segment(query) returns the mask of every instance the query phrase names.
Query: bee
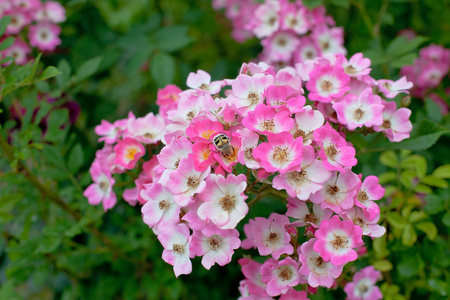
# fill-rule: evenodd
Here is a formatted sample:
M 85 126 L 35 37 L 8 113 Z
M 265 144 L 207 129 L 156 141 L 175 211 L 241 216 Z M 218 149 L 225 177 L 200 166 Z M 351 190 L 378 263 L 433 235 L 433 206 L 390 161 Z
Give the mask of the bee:
M 219 133 L 213 137 L 213 141 L 214 145 L 219 152 L 221 152 L 222 156 L 231 161 L 236 154 L 236 150 L 231 144 L 231 140 L 229 136 L 224 133 Z

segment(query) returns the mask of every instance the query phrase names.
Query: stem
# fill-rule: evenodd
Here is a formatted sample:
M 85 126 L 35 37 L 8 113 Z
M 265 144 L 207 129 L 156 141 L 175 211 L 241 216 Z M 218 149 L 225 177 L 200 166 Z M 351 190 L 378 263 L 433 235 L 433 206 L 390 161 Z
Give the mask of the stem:
M 375 37 L 374 32 L 374 27 L 372 21 L 367 13 L 364 3 L 364 1 L 358 1 L 354 0 L 350 2 L 358 9 L 361 16 L 369 32 L 372 36 L 373 37 Z
M 383 0 L 382 5 L 379 12 L 376 24 L 374 26 L 373 30 L 374 36 L 378 37 L 379 36 L 382 20 L 382 19 L 386 12 L 390 2 L 390 0 Z
M 17 160 L 17 170 L 22 173 L 31 184 L 40 191 L 43 196 L 45 197 L 71 215 L 75 221 L 80 221 L 83 217 L 81 213 L 70 206 L 56 193 L 46 185 L 41 182 L 27 167 L 21 160 Z M 139 267 L 150 268 L 150 264 L 130 258 L 107 237 L 102 233 L 92 224 L 87 224 L 86 228 L 90 230 L 99 240 L 111 250 L 115 257 L 121 257 L 129 261 L 135 263 Z M 0 148 L 12 162 L 15 160 L 13 149 L 11 145 L 0 134 Z

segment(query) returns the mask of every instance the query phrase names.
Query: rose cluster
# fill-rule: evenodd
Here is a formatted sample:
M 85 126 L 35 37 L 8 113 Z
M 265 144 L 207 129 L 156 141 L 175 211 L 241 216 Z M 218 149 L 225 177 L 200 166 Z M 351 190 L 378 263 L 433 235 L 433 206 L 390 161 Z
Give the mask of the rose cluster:
M 411 87 L 404 79 L 395 82 L 373 79 L 370 75 L 370 61 L 359 53 L 348 60 L 341 54 L 331 55 L 279 70 L 264 63 L 243 65 L 237 78 L 213 81 L 208 73 L 201 70 L 188 76 L 186 91 L 171 84 L 158 92 L 157 100 L 160 110 L 157 115 L 151 113 L 139 118 L 130 113 L 128 117 L 111 123 L 104 120 L 95 130 L 105 145 L 97 154 L 90 170 L 94 183 L 83 192 L 91 205 L 102 204 L 106 211 L 116 204 L 113 174 L 140 170 L 134 187 L 124 191 L 123 198 L 132 205 L 141 204 L 143 220 L 155 233 L 164 248 L 162 259 L 174 267 L 175 276 L 192 272 L 191 258 L 202 257 L 202 265 L 209 270 L 216 263 L 222 266 L 229 263 L 236 248 L 255 249 L 261 256 L 271 256 L 262 264 L 248 258 L 239 260 L 245 277 L 240 286 L 243 299 L 270 299 L 281 294 L 281 299 L 305 299 L 306 291 L 299 292 L 293 288 L 303 283 L 309 285 L 311 291 L 320 286 L 333 287 L 347 262 L 354 261 L 364 250 L 363 236 L 378 237 L 384 234 L 385 228 L 379 225 L 380 210 L 375 201 L 383 198 L 384 192 L 376 176 L 362 177 L 351 170 L 357 163 L 354 147 L 346 140 L 345 132 L 362 126 L 384 132 L 390 140 L 397 141 L 407 137 L 412 129 L 407 108 L 396 109 L 396 104 L 389 99 Z M 241 241 L 237 226 L 247 215 L 249 208 L 267 195 L 275 195 L 287 204 L 285 214 L 273 213 L 266 217 L 255 217 L 242 227 L 246 237 Z
M 415 59 L 414 64 L 405 66 L 401 70 L 401 74 L 403 75 L 414 84 L 414 88 L 410 90 L 412 96 L 424 99 L 428 97 L 436 103 L 441 109 L 444 114 L 448 114 L 449 110 L 448 105 L 444 99 L 433 91 L 435 89 L 440 85 L 444 78 L 449 73 L 450 67 L 450 49 L 447 49 L 440 45 L 432 44 L 420 50 L 419 57 Z M 450 90 L 447 90 L 445 94 L 450 95 Z
M 216 0 L 212 3 L 215 9 L 226 9 L 225 15 L 233 22 L 233 29 L 232 36 L 238 41 L 243 41 L 254 36 L 260 39 L 263 47 L 263 51 L 258 59 L 269 64 L 281 66 L 291 65 L 321 56 L 328 53 L 335 54 L 340 53 L 345 55 L 347 51 L 343 46 L 343 28 L 334 27 L 335 23 L 332 17 L 326 15 L 325 6 L 320 6 L 309 10 L 301 1 L 275 0 L 267 0 L 262 3 L 258 1 L 234 0 Z
M 61 29 L 57 24 L 66 21 L 66 15 L 64 7 L 58 2 L 54 1 L 28 0 L 0 0 L 0 17 L 11 16 L 11 23 L 7 26 L 4 38 L 10 36 L 15 37 L 14 45 L 0 52 L 0 57 L 13 57 L 16 64 L 21 65 L 26 64 L 29 60 L 28 56 L 31 51 L 30 47 L 35 47 L 44 52 L 52 52 L 61 42 L 59 36 Z M 28 42 L 26 40 L 27 36 Z

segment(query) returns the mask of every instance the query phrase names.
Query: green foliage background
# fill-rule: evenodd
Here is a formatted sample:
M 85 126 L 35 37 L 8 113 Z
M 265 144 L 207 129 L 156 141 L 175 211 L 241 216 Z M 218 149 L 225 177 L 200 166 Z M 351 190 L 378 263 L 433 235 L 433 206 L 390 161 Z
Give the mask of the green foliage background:
M 25 67 L 10 66 L 2 70 L 0 162 L 0 299 L 234 299 L 238 297 L 237 286 L 242 277 L 236 260 L 249 252 L 237 251 L 231 264 L 206 271 L 195 258 L 193 274 L 175 279 L 172 267 L 161 260 L 162 248 L 152 232 L 141 220 L 140 209 L 119 200 L 114 209 L 105 214 L 101 207 L 91 207 L 81 194 L 90 182 L 88 169 L 99 146 L 93 129 L 103 118 L 111 121 L 125 117 L 131 109 L 138 117 L 157 110 L 155 103 L 157 88 L 173 82 L 184 89 L 187 74 L 198 69 L 209 71 L 214 79 L 235 78 L 241 64 L 255 57 L 262 48 L 256 38 L 240 45 L 230 37 L 231 25 L 222 12 L 213 11 L 210 1 L 202 0 L 130 0 L 95 1 L 71 0 L 61 2 L 67 9 L 68 20 L 62 25 L 62 45 L 55 54 L 42 56 L 39 63 Z M 381 223 L 388 228 L 388 234 L 368 245 L 371 254 L 354 263 L 343 276 L 345 281 L 351 280 L 352 272 L 370 263 L 383 272 L 382 290 L 386 299 L 448 299 L 450 292 L 450 248 L 448 237 L 450 222 L 449 197 L 450 157 L 448 153 L 450 122 L 431 101 L 412 100 L 414 131 L 411 139 L 397 144 L 388 143 L 381 135 L 349 135 L 357 150 L 358 170 L 365 175 L 378 175 L 387 188 L 387 196 L 383 203 Z M 450 2 L 429 0 L 414 1 L 402 0 L 365 1 L 333 0 L 304 0 L 311 7 L 324 3 L 339 26 L 344 26 L 346 45 L 350 55 L 361 51 L 373 60 L 373 77 L 397 79 L 400 66 L 413 63 L 421 47 L 433 42 L 450 48 Z M 254 206 L 248 218 L 269 215 L 271 211 L 284 212 L 282 202 L 268 197 Z M 81 114 L 74 126 L 68 126 L 68 110 L 55 107 L 66 100 L 75 100 L 81 105 Z M 29 108 L 21 121 L 21 128 L 7 137 L 8 131 L 16 125 L 8 111 L 16 102 Z M 344 299 L 344 293 L 340 289 L 329 292 L 320 289 L 313 299 Z M 396 38 L 398 31 L 411 27 L 421 36 L 410 42 Z M 53 105 L 38 100 L 37 93 L 47 93 L 60 100 Z M 44 136 L 38 122 L 48 113 L 49 130 Z M 441 96 L 450 79 L 446 78 L 438 91 Z M 33 120 L 32 111 L 38 107 L 40 112 Z M 120 199 L 124 186 L 116 190 Z

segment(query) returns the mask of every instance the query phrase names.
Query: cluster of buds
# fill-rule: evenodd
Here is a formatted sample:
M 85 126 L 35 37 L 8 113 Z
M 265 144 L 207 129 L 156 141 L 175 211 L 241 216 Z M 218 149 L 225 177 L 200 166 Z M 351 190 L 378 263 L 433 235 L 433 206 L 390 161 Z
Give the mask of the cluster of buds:
M 447 49 L 440 45 L 432 44 L 420 50 L 419 57 L 415 59 L 414 64 L 405 66 L 401 70 L 401 74 L 405 76 L 414 84 L 414 88 L 411 91 L 411 95 L 415 97 L 424 99 L 428 97 L 436 103 L 440 108 L 444 115 L 448 114 L 449 108 L 443 97 L 450 95 L 450 89 L 445 90 L 443 95 L 436 94 L 434 90 L 440 85 L 444 78 L 449 73 L 450 67 L 450 49 Z
M 407 137 L 411 129 L 408 108 L 396 109 L 395 102 L 386 100 L 411 86 L 403 79 L 396 82 L 384 80 L 377 81 L 370 76 L 370 61 L 358 53 L 348 61 L 342 54 L 336 54 L 278 70 L 264 63 L 243 65 L 237 78 L 211 82 L 210 74 L 201 70 L 188 76 L 186 91 L 171 84 L 158 92 L 159 113 L 137 118 L 132 114 L 113 123 L 104 120 L 95 130 L 106 146 L 98 152 L 90 170 L 94 182 L 83 193 L 91 204 L 103 204 L 105 211 L 116 204 L 113 174 L 140 170 L 134 187 L 125 190 L 123 198 L 132 205 L 140 204 L 144 222 L 151 227 L 164 248 L 162 259 L 172 265 L 176 276 L 192 272 L 191 258 L 199 256 L 204 267 L 209 270 L 216 263 L 222 266 L 229 263 L 236 248 L 255 249 L 262 256 L 271 256 L 262 264 L 249 258 L 239 259 L 245 279 L 239 284 L 243 299 L 268 299 L 281 295 L 281 299 L 306 299 L 306 293 L 293 288 L 304 283 L 312 291 L 320 286 L 328 288 L 335 286 L 344 266 L 364 252 L 364 235 L 370 238 L 381 237 L 386 229 L 379 225 L 380 210 L 375 201 L 383 198 L 384 192 L 376 176 L 362 177 L 351 170 L 357 163 L 354 147 L 346 140 L 345 133 L 362 126 L 385 133 L 390 140 L 397 141 Z M 286 202 L 286 210 L 251 219 L 242 227 L 245 237 L 241 240 L 237 226 L 247 215 L 250 207 L 270 194 Z
M 260 39 L 263 47 L 263 51 L 258 59 L 272 65 L 279 66 L 292 66 L 296 63 L 322 56 L 327 53 L 334 54 L 340 53 L 346 55 L 347 51 L 343 46 L 343 28 L 334 27 L 335 23 L 332 17 L 327 15 L 324 5 L 310 10 L 301 1 L 275 0 L 267 0 L 262 3 L 258 1 L 234 0 L 216 0 L 212 3 L 215 9 L 226 9 L 225 15 L 233 22 L 233 30 L 232 35 L 236 40 L 241 42 L 254 36 Z
M 57 24 L 66 21 L 65 9 L 60 3 L 55 1 L 27 0 L 0 0 L 0 17 L 11 16 L 11 21 L 6 29 L 4 38 L 11 36 L 15 37 L 14 45 L 0 52 L 0 57 L 12 57 L 17 65 L 25 65 L 29 60 L 28 55 L 32 52 L 30 47 L 35 47 L 44 52 L 52 52 L 61 42 L 59 37 L 61 29 Z

